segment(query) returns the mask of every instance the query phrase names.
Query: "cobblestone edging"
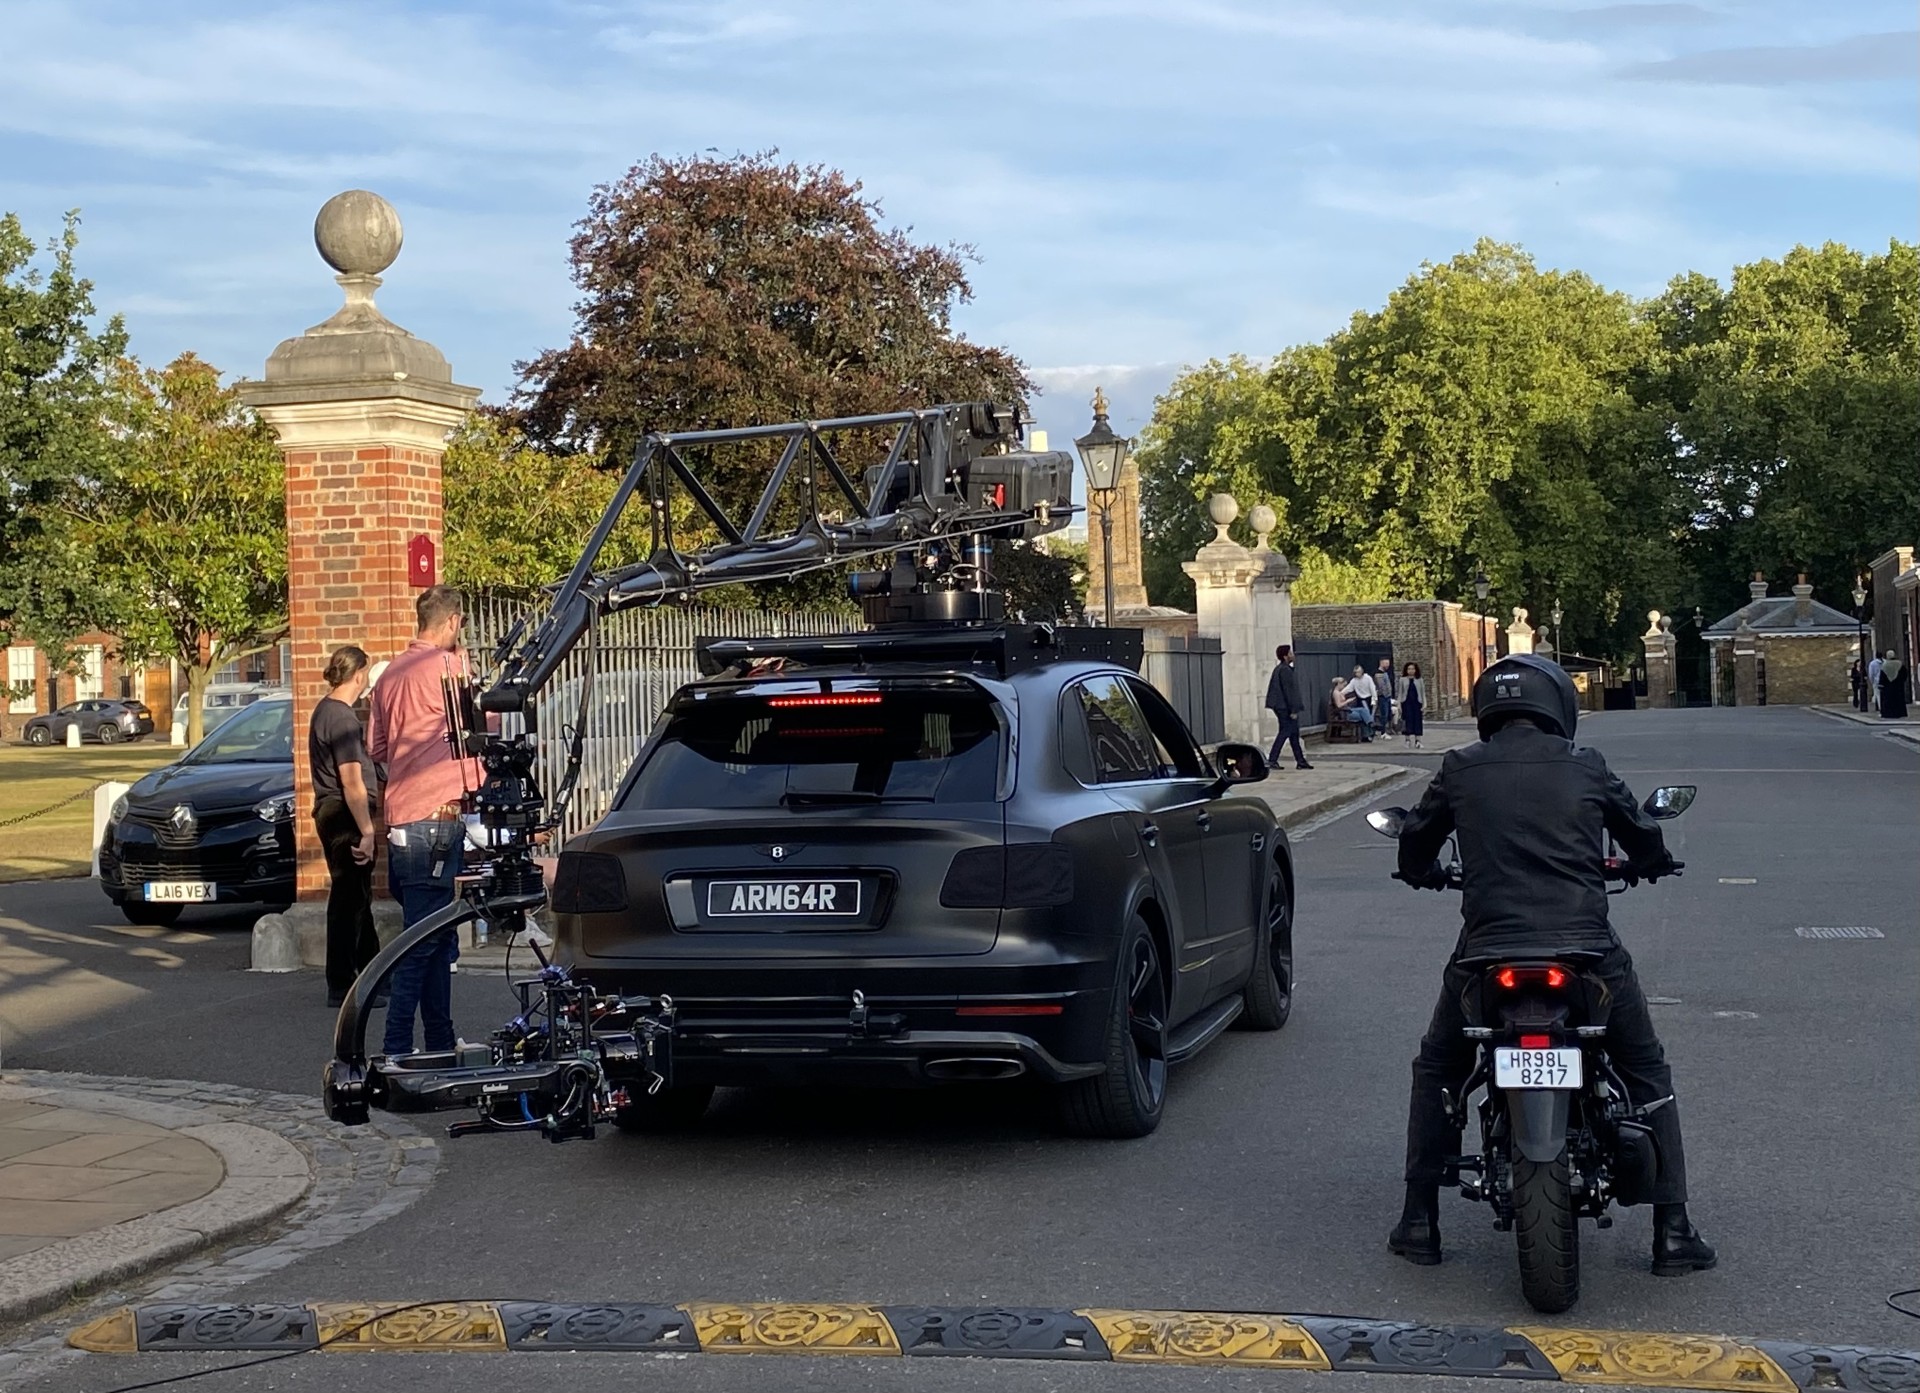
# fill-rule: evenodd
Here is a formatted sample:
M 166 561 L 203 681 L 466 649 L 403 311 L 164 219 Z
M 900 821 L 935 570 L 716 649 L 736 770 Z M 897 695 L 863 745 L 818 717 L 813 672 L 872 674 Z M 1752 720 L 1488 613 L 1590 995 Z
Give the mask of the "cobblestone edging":
M 435 1141 L 402 1120 L 378 1114 L 368 1125 L 349 1129 L 329 1121 L 316 1098 L 227 1085 L 178 1080 L 151 1080 L 11 1069 L 0 1075 L 0 1082 L 31 1090 L 45 1090 L 65 1103 L 175 1129 L 221 1124 L 259 1129 L 296 1147 L 311 1171 L 311 1185 L 294 1205 L 252 1227 L 251 1242 L 191 1258 L 143 1281 L 132 1274 L 90 1294 L 82 1310 L 65 1312 L 57 1326 L 44 1319 L 12 1331 L 13 1342 L 0 1351 L 0 1387 L 9 1386 L 72 1354 L 64 1347 L 64 1332 L 91 1313 L 127 1303 L 230 1299 L 235 1289 L 374 1226 L 414 1204 L 437 1174 L 441 1156 Z M 248 1235 L 214 1233 L 201 1247 Z M 162 1251 L 153 1262 L 165 1262 L 176 1254 Z

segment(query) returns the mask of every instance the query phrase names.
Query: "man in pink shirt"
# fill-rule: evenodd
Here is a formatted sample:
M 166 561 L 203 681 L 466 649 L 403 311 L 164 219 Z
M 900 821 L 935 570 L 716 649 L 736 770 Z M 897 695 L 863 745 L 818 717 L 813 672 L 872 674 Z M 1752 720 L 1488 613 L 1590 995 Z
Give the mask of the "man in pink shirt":
M 459 645 L 464 622 L 464 599 L 454 588 L 436 584 L 416 599 L 417 635 L 405 651 L 388 664 L 371 696 L 368 744 L 373 759 L 386 770 L 383 810 L 389 829 L 388 881 L 409 927 L 450 904 L 463 860 L 462 798 L 467 791 L 478 788 L 483 775 L 477 760 L 456 758 L 448 743 L 443 678 L 467 674 L 466 658 Z M 383 1047 L 388 1058 L 413 1052 L 415 1010 L 421 1016 L 427 1052 L 451 1050 L 456 1043 L 451 1014 L 451 966 L 457 951 L 456 931 L 448 928 L 415 947 L 393 970 Z

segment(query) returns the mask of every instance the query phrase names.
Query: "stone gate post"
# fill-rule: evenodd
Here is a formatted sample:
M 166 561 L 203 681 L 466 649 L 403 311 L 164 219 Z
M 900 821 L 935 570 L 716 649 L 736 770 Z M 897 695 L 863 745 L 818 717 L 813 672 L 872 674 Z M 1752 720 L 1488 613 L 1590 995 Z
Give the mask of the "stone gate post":
M 1536 631 L 1529 621 L 1529 610 L 1523 607 L 1515 607 L 1511 609 L 1512 621 L 1506 629 L 1509 654 L 1531 654 L 1535 652 Z
M 1676 677 L 1675 653 L 1677 641 L 1671 630 L 1671 619 L 1656 609 L 1648 612 L 1649 628 L 1641 639 L 1645 652 L 1648 707 L 1652 709 L 1666 709 L 1675 705 Z
M 1733 649 L 1735 672 L 1735 705 L 1743 707 L 1760 705 L 1759 663 L 1760 657 L 1758 634 L 1743 617 L 1734 634 Z
M 345 304 L 331 318 L 280 344 L 268 358 L 262 380 L 241 383 L 242 397 L 277 434 L 285 461 L 294 734 L 299 898 L 321 899 L 328 884 L 321 847 L 311 824 L 312 792 L 305 733 L 312 710 L 326 689 L 321 673 L 334 647 L 358 643 L 376 664 L 400 653 L 415 632 L 413 601 L 419 588 L 436 582 L 441 538 L 441 461 L 446 439 L 479 397 L 478 389 L 454 384 L 448 362 L 438 349 L 389 321 L 374 305 L 373 293 L 402 246 L 402 225 L 390 203 L 357 189 L 328 200 L 315 220 L 314 241 L 345 293 Z M 409 542 L 428 538 L 432 550 L 410 569 Z
M 1255 605 L 1255 581 L 1267 573 L 1264 559 L 1230 539 L 1228 529 L 1239 513 L 1238 503 L 1228 494 L 1215 494 L 1208 502 L 1208 512 L 1216 528 L 1216 538 L 1198 550 L 1193 561 L 1182 563 L 1182 569 L 1195 581 L 1197 631 L 1221 641 L 1224 724 L 1226 739 L 1259 744 L 1267 670 L 1272 661 L 1273 643 L 1264 643 Z
M 1252 509 L 1248 518 L 1255 532 L 1255 544 L 1250 552 L 1257 571 L 1252 581 L 1253 633 L 1252 669 L 1255 680 L 1255 719 L 1262 749 L 1267 749 L 1278 732 L 1278 721 L 1264 707 L 1265 678 L 1275 660 L 1275 648 L 1293 643 L 1291 586 L 1299 571 L 1284 554 L 1269 547 L 1269 539 L 1278 519 L 1272 507 L 1261 503 Z

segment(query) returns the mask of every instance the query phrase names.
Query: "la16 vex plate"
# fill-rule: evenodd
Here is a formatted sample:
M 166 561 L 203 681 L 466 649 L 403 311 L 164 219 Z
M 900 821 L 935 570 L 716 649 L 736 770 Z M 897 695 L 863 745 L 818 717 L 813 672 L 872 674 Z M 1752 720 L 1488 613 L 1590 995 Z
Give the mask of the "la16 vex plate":
M 861 884 L 858 879 L 811 879 L 803 880 L 718 880 L 708 883 L 708 913 L 710 917 L 855 917 L 860 914 Z
M 201 903 L 215 901 L 218 888 L 214 882 L 181 881 L 177 882 L 150 882 L 145 885 L 145 898 L 150 902 L 183 903 Z
M 1532 1049 L 1499 1048 L 1495 1050 L 1495 1084 L 1502 1088 L 1535 1089 L 1577 1089 L 1583 1084 L 1581 1052 L 1576 1048 Z

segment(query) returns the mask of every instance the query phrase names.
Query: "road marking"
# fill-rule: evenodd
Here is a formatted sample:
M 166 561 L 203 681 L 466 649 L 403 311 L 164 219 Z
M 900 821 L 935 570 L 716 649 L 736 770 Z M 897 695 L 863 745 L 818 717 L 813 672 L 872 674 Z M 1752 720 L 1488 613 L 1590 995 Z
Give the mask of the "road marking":
M 595 1351 L 847 1355 L 890 1357 L 960 1356 L 1372 1372 L 1389 1371 L 1705 1390 L 1715 1393 L 1792 1393 L 1799 1388 L 1867 1388 L 1899 1393 L 1920 1389 L 1920 1353 L 1694 1334 L 1543 1327 L 1440 1326 L 1325 1316 L 1166 1310 L 906 1307 L 839 1303 L 594 1303 L 456 1301 L 427 1303 L 159 1304 L 120 1309 L 73 1330 L 67 1343 L 93 1353 L 386 1351 L 481 1352 Z
M 1742 1010 L 1716 1010 L 1712 1014 L 1715 1019 L 1723 1019 L 1754 1020 L 1760 1018 L 1757 1012 Z
M 1800 938 L 1811 940 L 1859 940 L 1884 939 L 1884 933 L 1876 927 L 1866 926 L 1799 926 L 1795 931 Z
M 1757 878 L 1747 877 L 1720 877 L 1718 883 L 1732 885 L 1748 885 L 1757 884 Z
M 1644 999 L 1649 1006 L 1658 1005 L 1667 1006 L 1684 1004 L 1681 998 L 1666 996 L 1648 996 Z

